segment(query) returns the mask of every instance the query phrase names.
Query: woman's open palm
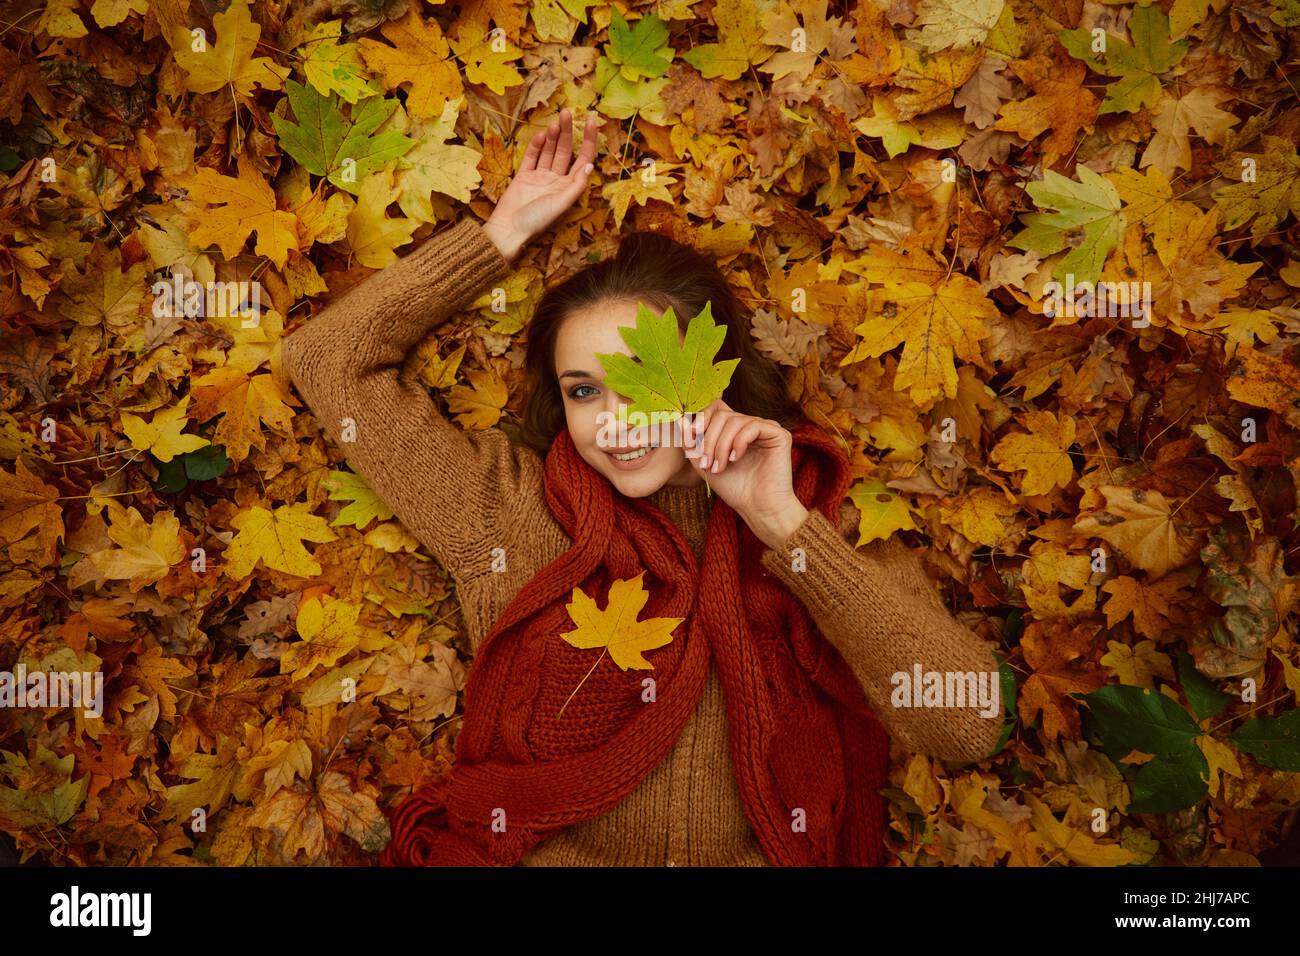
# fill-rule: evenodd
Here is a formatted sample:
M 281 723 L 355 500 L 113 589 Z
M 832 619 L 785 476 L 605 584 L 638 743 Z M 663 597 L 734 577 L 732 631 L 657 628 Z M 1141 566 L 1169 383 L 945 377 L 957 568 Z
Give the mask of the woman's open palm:
M 597 125 L 595 116 L 588 117 L 580 153 L 572 158 L 571 112 L 565 107 L 547 129 L 536 134 L 528 146 L 520 168 L 497 203 L 491 219 L 525 242 L 550 226 L 576 201 L 588 184 L 586 167 L 596 159 Z

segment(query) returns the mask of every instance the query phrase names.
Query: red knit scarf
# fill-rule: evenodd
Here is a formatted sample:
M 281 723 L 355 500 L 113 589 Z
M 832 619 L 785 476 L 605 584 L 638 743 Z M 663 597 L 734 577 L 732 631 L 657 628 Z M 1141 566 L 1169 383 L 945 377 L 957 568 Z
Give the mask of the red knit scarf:
M 383 865 L 511 865 L 553 832 L 604 814 L 626 797 L 669 753 L 700 700 L 713 654 L 727 708 L 730 746 L 744 811 L 772 865 L 882 865 L 888 740 L 849 665 L 818 631 L 803 604 L 761 566 L 762 543 L 721 498 L 712 507 L 701 565 L 674 522 L 648 501 L 624 497 L 579 455 L 566 429 L 555 440 L 544 465 L 545 494 L 551 511 L 573 541 L 572 547 L 544 568 L 516 594 L 480 647 L 468 674 L 463 720 L 452 771 L 417 790 L 391 813 L 392 839 L 380 858 Z M 596 650 L 575 648 L 557 635 L 575 628 L 565 608 L 576 586 L 603 607 L 612 582 L 642 574 L 649 598 L 639 617 L 684 617 L 669 645 L 646 652 L 654 670 L 621 670 L 607 656 L 592 671 Z M 850 480 L 848 460 L 819 429 L 806 424 L 793 432 L 794 493 L 835 523 Z M 654 679 L 656 700 L 643 702 L 645 678 Z

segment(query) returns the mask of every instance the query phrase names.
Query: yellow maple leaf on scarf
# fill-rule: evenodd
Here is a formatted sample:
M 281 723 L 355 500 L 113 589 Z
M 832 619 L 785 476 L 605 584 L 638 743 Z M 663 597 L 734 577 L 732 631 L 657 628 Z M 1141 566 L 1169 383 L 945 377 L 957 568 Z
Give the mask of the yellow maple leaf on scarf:
M 672 641 L 672 631 L 684 618 L 659 617 L 638 621 L 637 617 L 648 599 L 648 593 L 642 587 L 643 572 L 634 578 L 617 580 L 611 585 L 606 608 L 601 611 L 593 599 L 576 587 L 566 609 L 577 628 L 559 635 L 575 647 L 583 649 L 602 647 L 608 650 L 612 659 L 622 669 L 653 669 L 653 665 L 643 657 L 642 652 L 663 646 Z

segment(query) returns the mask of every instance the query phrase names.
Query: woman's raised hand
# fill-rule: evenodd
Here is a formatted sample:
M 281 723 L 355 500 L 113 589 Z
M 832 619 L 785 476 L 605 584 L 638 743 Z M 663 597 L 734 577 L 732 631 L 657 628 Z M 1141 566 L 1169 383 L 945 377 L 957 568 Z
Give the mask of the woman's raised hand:
M 597 122 L 594 114 L 588 117 L 580 151 L 575 159 L 572 155 L 572 116 L 565 107 L 547 129 L 536 134 L 528 146 L 520 168 L 502 195 L 484 228 L 506 258 L 512 261 L 527 242 L 550 226 L 575 202 L 587 186 L 590 169 L 595 167 Z

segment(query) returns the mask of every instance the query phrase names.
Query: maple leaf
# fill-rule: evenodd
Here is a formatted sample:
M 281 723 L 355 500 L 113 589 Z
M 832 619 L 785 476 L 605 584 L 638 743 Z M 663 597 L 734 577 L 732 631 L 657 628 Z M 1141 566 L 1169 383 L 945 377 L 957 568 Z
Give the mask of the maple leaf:
M 1136 566 L 1159 576 L 1190 561 L 1198 552 L 1197 536 L 1189 527 L 1174 520 L 1177 512 L 1160 492 L 1103 484 L 1097 489 L 1106 499 L 1105 509 L 1087 515 L 1074 523 L 1074 530 L 1110 542 L 1131 560 Z
M 319 666 L 330 668 L 359 645 L 362 634 L 357 622 L 361 609 L 359 605 L 332 598 L 321 599 L 313 597 L 303 603 L 299 610 L 296 625 L 301 641 L 290 644 L 280 659 L 280 673 L 290 675 L 295 682 L 307 677 Z M 335 691 L 341 693 L 341 685 L 336 684 Z
M 471 386 L 456 385 L 448 391 L 448 407 L 456 416 L 456 420 L 467 429 L 480 430 L 492 427 L 499 421 L 504 406 L 508 399 L 508 392 L 505 383 L 495 371 L 490 369 L 470 369 L 465 372 Z
M 1008 241 L 1013 247 L 1033 251 L 1045 256 L 1070 249 L 1056 264 L 1053 273 L 1057 278 L 1073 273 L 1076 284 L 1096 281 L 1107 257 L 1123 236 L 1127 223 L 1116 187 L 1086 166 L 1078 165 L 1079 182 L 1074 181 L 1047 169 L 1042 181 L 1028 183 L 1026 190 L 1040 208 L 1055 209 L 1052 213 L 1032 213 L 1021 216 L 1026 227 Z
M 907 500 L 894 493 L 879 478 L 868 478 L 849 488 L 849 496 L 858 507 L 860 515 L 856 545 L 860 546 L 871 541 L 891 538 L 896 531 L 916 529 Z
M 391 91 L 404 84 L 408 84 L 406 106 L 413 117 L 431 117 L 439 115 L 448 99 L 458 99 L 464 94 L 461 76 L 437 21 L 420 19 L 413 7 L 401 20 L 385 22 L 379 31 L 394 45 L 390 46 L 364 37 L 357 42 L 358 49 L 368 68 L 381 76 L 386 88 Z
M 440 118 L 434 122 L 416 121 L 409 130 L 415 146 L 403 155 L 398 165 L 395 183 L 399 191 L 399 205 L 407 217 L 431 223 L 435 218 L 430 197 L 434 191 L 464 202 L 470 201 L 472 190 L 482 182 L 477 168 L 482 155 L 472 148 L 449 142 L 455 135 L 455 125 L 461 100 L 446 104 Z
M 362 531 L 375 519 L 383 520 L 393 517 L 393 513 L 372 489 L 362 476 L 347 472 L 334 470 L 329 472 L 327 482 L 330 500 L 344 500 L 352 503 L 342 509 L 332 525 L 351 525 Z
M 1253 218 L 1251 236 L 1257 239 L 1273 230 L 1289 213 L 1300 219 L 1300 156 L 1294 144 L 1281 137 L 1265 135 L 1261 139 L 1266 152 L 1258 157 L 1236 152 L 1224 166 L 1229 179 L 1239 180 L 1216 191 L 1212 196 L 1225 212 L 1225 228 L 1234 229 Z
M 219 738 L 217 752 L 213 754 L 194 753 L 185 758 L 176 769 L 176 774 L 196 781 L 167 788 L 167 795 L 160 814 L 163 819 L 181 818 L 189 823 L 193 809 L 201 807 L 212 813 L 224 807 L 233 792 L 242 767 L 237 759 L 238 739 L 223 736 Z
M 303 546 L 303 540 L 321 543 L 337 540 L 337 535 L 330 530 L 324 519 L 311 514 L 307 503 L 298 503 L 269 510 L 256 506 L 239 513 L 231 522 L 237 533 L 225 551 L 223 572 L 235 579 L 246 577 L 259 562 L 270 568 L 301 577 L 313 577 L 321 574 L 321 567 Z
M 62 511 L 57 503 L 60 496 L 58 488 L 47 484 L 27 467 L 21 457 L 15 461 L 13 474 L 0 470 L 0 539 L 10 545 L 24 538 L 33 529 L 42 528 L 54 538 L 62 537 L 64 530 Z
M 1021 493 L 1028 495 L 1049 494 L 1054 488 L 1067 486 L 1074 477 L 1074 468 L 1068 452 L 1075 439 L 1075 424 L 1071 418 L 1063 415 L 1060 419 L 1049 411 L 1027 413 L 1024 421 L 1029 433 L 1012 433 L 1004 437 L 991 452 L 991 460 L 1009 470 L 1025 472 L 1021 484 Z
M 916 281 L 886 280 L 884 288 L 873 294 L 872 314 L 853 331 L 861 338 L 839 364 L 844 365 L 881 355 L 902 343 L 903 349 L 894 382 L 895 390 L 907 390 L 916 407 L 926 408 L 940 397 L 956 398 L 958 378 L 954 358 L 983 364 L 979 341 L 989 335 L 985 323 L 997 319 L 997 309 L 971 278 L 955 274 L 933 285 Z
M 1234 98 L 1229 90 L 1198 87 L 1189 90 L 1177 98 L 1167 95 L 1161 96 L 1153 121 L 1154 133 L 1148 146 L 1141 157 L 1140 168 L 1154 165 L 1167 176 L 1174 176 L 1178 169 L 1190 169 L 1192 160 L 1188 134 L 1193 128 L 1208 143 L 1219 146 L 1224 142 L 1227 132 L 1238 120 L 1232 113 L 1219 109 L 1219 105 Z
M 775 0 L 719 0 L 713 8 L 712 14 L 720 42 L 696 44 L 682 54 L 682 59 L 694 67 L 707 79 L 720 77 L 729 80 L 737 80 L 751 67 L 761 64 L 777 51 L 763 41 L 764 23 L 775 14 L 778 5 Z
M 952 47 L 966 48 L 981 43 L 1001 17 L 1006 0 L 921 0 L 914 25 L 921 28 L 917 41 L 919 48 L 932 52 Z
M 288 406 L 297 402 L 268 374 L 250 377 L 238 369 L 227 366 L 215 369 L 194 381 L 192 391 L 197 400 L 195 411 L 195 420 L 204 421 L 219 414 L 223 416 L 214 432 L 215 442 L 224 446 L 230 459 L 238 464 L 246 458 L 250 447 L 265 448 L 265 438 L 260 427 L 263 422 L 275 429 L 288 433 L 291 428 L 292 412 Z
M 199 207 L 190 220 L 191 226 L 190 241 L 195 248 L 201 249 L 215 243 L 227 260 L 237 258 L 250 234 L 258 234 L 254 251 L 271 259 L 279 269 L 284 267 L 290 250 L 298 250 L 297 218 L 293 213 L 279 209 L 274 191 L 249 164 L 240 164 L 236 177 L 223 176 L 209 167 L 199 167 L 196 174 L 178 177 L 176 182 L 188 190 L 190 199 Z
M 1130 576 L 1124 575 L 1108 580 L 1101 589 L 1112 596 L 1104 605 L 1108 625 L 1113 627 L 1123 619 L 1132 616 L 1134 629 L 1140 634 L 1158 640 L 1162 639 L 1174 614 L 1174 606 L 1184 596 L 1179 593 L 1185 585 L 1174 575 L 1169 575 L 1151 584 L 1140 581 Z
M 1157 6 L 1149 5 L 1136 8 L 1128 22 L 1132 44 L 1107 34 L 1101 54 L 1093 52 L 1095 41 L 1091 31 L 1082 29 L 1061 31 L 1056 36 L 1073 57 L 1083 60 L 1096 72 L 1121 79 L 1109 86 L 1099 109 L 1100 114 L 1116 112 L 1133 112 L 1141 107 L 1154 105 L 1162 90 L 1158 77 L 1178 64 L 1187 53 L 1190 44 L 1185 40 L 1170 42 L 1169 20 Z
M 1072 627 L 1057 625 L 1048 626 L 1035 622 L 1025 629 L 1021 641 L 1026 663 L 1035 671 L 1023 684 L 1018 706 L 1022 722 L 1031 722 L 1041 713 L 1043 737 L 1050 741 L 1062 736 L 1077 738 L 1080 726 L 1076 703 L 1068 695 L 1092 691 L 1104 683 L 1104 678 L 1091 659 L 1092 629 L 1086 624 Z
M 642 656 L 644 651 L 664 646 L 673 640 L 672 631 L 685 619 L 664 617 L 636 620 L 649 596 L 642 586 L 644 571 L 633 578 L 616 580 L 611 584 L 605 608 L 601 610 L 594 601 L 575 586 L 572 597 L 566 608 L 576 629 L 559 634 L 566 642 L 580 649 L 606 648 L 613 662 L 621 669 L 653 669 L 653 665 Z
M 668 413 L 667 421 L 675 421 L 681 414 L 701 411 L 721 397 L 730 382 L 739 359 L 713 361 L 725 338 L 726 328 L 713 320 L 709 301 L 689 322 L 683 340 L 674 310 L 670 307 L 660 316 L 639 302 L 635 326 L 620 326 L 619 332 L 632 353 L 632 357 L 619 353 L 597 353 L 606 373 L 605 383 L 609 388 L 631 400 L 627 406 L 620 405 L 619 420 L 626 421 L 625 415 L 644 415 L 643 424 L 652 424 L 654 413 Z
M 173 55 L 177 63 L 186 73 L 186 87 L 193 92 L 212 93 L 228 86 L 239 96 L 249 97 L 257 86 L 270 90 L 278 90 L 291 71 L 266 57 L 253 57 L 261 32 L 261 26 L 252 20 L 245 0 L 234 0 L 226 10 L 213 15 L 213 23 L 217 36 L 216 44 L 209 46 L 204 38 L 194 38 L 190 28 L 184 27 L 175 31 L 171 41 Z
M 499 43 L 499 36 L 490 34 L 486 22 L 461 20 L 457 33 L 450 40 L 451 47 L 463 66 L 466 80 L 472 83 L 485 86 L 499 96 L 504 94 L 508 88 L 524 84 L 524 79 L 507 61 L 521 57 L 525 51 L 508 41 Z
M 1137 862 L 1137 854 L 1117 844 L 1101 844 L 1094 839 L 1084 827 L 1056 820 L 1049 807 L 1026 791 L 1025 801 L 1031 812 L 1031 819 L 1035 832 L 1041 837 L 1050 852 L 1063 854 L 1072 861 L 1083 866 L 1124 866 Z
M 176 456 L 209 446 L 208 440 L 199 436 L 181 434 L 187 423 L 186 410 L 190 396 L 186 395 L 174 406 L 156 411 L 150 423 L 130 413 L 123 412 L 121 416 L 123 429 L 135 449 L 150 452 L 160 461 L 169 462 Z
M 172 567 L 186 556 L 185 548 L 179 539 L 180 523 L 173 513 L 165 511 L 157 513 L 149 523 L 135 507 L 124 509 L 112 502 L 108 507 L 112 522 L 107 536 L 120 547 L 89 554 L 85 560 L 107 579 L 128 580 L 133 593 L 150 584 L 155 584 L 168 575 Z
M 359 193 L 361 184 L 369 175 L 408 151 L 415 141 L 392 129 L 373 136 L 375 130 L 387 121 L 398 105 L 395 101 L 373 98 L 366 99 L 345 117 L 337 96 L 323 97 L 310 86 L 289 81 L 287 85 L 288 99 L 293 109 L 295 122 L 273 114 L 270 118 L 285 151 L 312 173 L 325 177 L 334 185 L 353 194 Z
M 1004 103 L 998 110 L 1000 117 L 992 127 L 996 130 L 1013 132 L 1031 142 L 1045 131 L 1052 130 L 1043 143 L 1043 164 L 1049 168 L 1070 152 L 1080 130 L 1091 130 L 1097 117 L 1098 99 L 1082 85 L 1087 74 L 1084 66 L 1063 56 L 1059 58 L 1040 55 L 1024 60 L 1013 61 L 1010 69 L 1034 90 L 1034 95 L 1025 99 Z
M 387 819 L 370 794 L 354 791 L 346 776 L 335 771 L 325 771 L 314 782 L 298 781 L 291 787 L 280 788 L 273 796 L 256 806 L 246 819 L 247 825 L 264 830 L 271 834 L 285 859 L 292 860 L 302 851 L 310 862 L 322 859 L 330 849 L 330 834 L 346 835 L 367 852 L 376 853 L 391 840 L 391 832 Z
M 360 190 L 357 203 L 349 213 L 347 221 L 347 239 L 359 263 L 374 268 L 382 268 L 397 260 L 395 248 L 409 242 L 419 223 L 409 218 L 387 218 L 386 211 L 388 205 L 399 196 L 400 189 L 393 185 L 393 164 L 389 163 L 380 171 L 367 177 Z
M 379 95 L 383 90 L 378 83 L 365 75 L 366 65 L 361 56 L 358 44 L 342 42 L 342 22 L 336 19 L 316 23 L 298 48 L 306 48 L 303 70 L 308 81 L 324 97 L 336 92 L 343 101 L 354 104 L 364 98 Z

